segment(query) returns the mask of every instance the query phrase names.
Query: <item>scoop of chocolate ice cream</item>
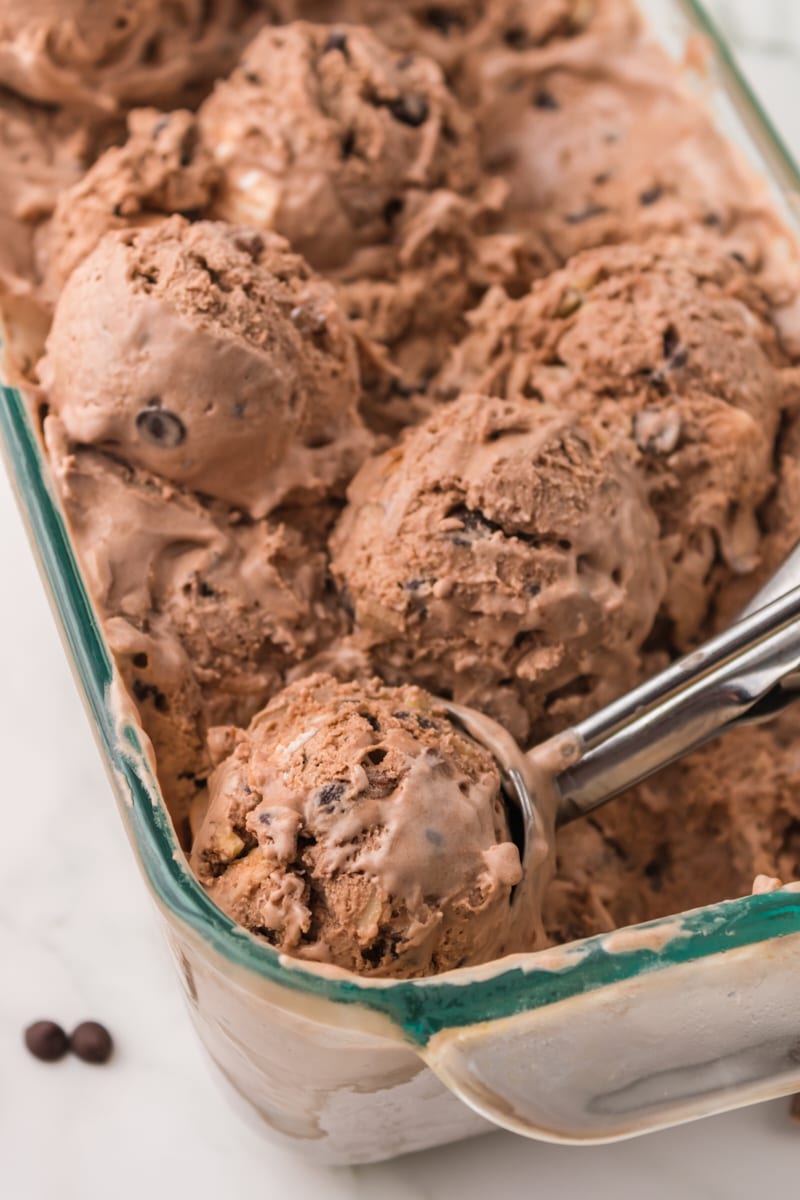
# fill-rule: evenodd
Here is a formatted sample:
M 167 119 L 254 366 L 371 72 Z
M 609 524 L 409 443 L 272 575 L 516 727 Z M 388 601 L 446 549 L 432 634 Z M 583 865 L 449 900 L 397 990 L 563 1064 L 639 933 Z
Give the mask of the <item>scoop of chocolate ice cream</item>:
M 637 678 L 640 652 L 663 596 L 664 574 L 655 552 L 659 526 L 628 461 L 600 425 L 535 403 L 469 396 L 441 409 L 397 447 L 366 463 L 351 486 L 348 506 L 332 538 L 333 570 L 341 585 L 344 602 L 352 606 L 357 633 L 376 668 L 391 683 L 410 680 L 490 713 L 523 741 L 555 730 L 618 695 Z
M 225 173 L 214 208 L 215 216 L 282 233 L 316 268 L 327 269 L 346 263 L 358 247 L 386 240 L 394 217 L 414 191 L 444 188 L 467 191 L 478 183 L 477 145 L 472 123 L 449 92 L 436 65 L 420 56 L 393 54 L 365 28 L 336 29 L 295 22 L 292 26 L 263 30 L 249 46 L 229 79 L 220 82 L 199 113 L 203 135 Z
M 788 368 L 763 296 L 746 269 L 707 240 L 656 239 L 644 244 L 602 248 L 576 256 L 565 268 L 534 286 L 528 296 L 512 302 L 496 291 L 471 318 L 473 330 L 453 355 L 439 382 L 443 397 L 465 386 L 508 398 L 527 396 L 575 411 L 592 412 L 616 438 L 630 440 L 637 448 L 639 468 L 661 521 L 663 553 L 669 578 L 667 608 L 679 647 L 688 644 L 701 630 L 720 580 L 752 571 L 758 562 L 760 537 L 757 514 L 773 483 L 773 447 L 781 412 L 797 389 L 797 374 Z
M 362 23 L 370 27 L 385 43 L 398 51 L 424 53 L 441 65 L 451 83 L 458 88 L 467 86 L 475 94 L 474 72 L 490 76 L 500 71 L 509 56 L 518 65 L 520 58 L 565 39 L 576 37 L 616 11 L 617 18 L 628 5 L 617 0 L 449 0 L 433 5 L 426 0 L 298 0 L 297 16 L 319 21 Z
M 157 477 L 88 448 L 70 448 L 57 417 L 46 420 L 48 446 L 75 545 L 117 661 L 155 748 L 159 776 L 172 812 L 179 825 L 208 770 L 204 733 L 210 725 L 228 722 L 243 724 L 282 686 L 286 672 L 326 644 L 341 630 L 342 621 L 326 588 L 326 557 L 301 530 L 285 520 L 240 521 L 223 504 L 208 504 Z
M 490 753 L 457 729 L 434 699 L 415 687 L 387 688 L 378 681 L 340 684 L 327 675 L 316 675 L 288 687 L 254 718 L 248 730 L 212 730 L 211 745 L 221 762 L 210 779 L 210 804 L 192 850 L 192 865 L 211 896 L 230 916 L 286 953 L 375 975 L 413 978 L 483 961 L 535 945 L 537 921 L 532 906 L 513 902 L 513 888 L 522 880 L 519 851 L 510 838 L 498 769 Z
M 37 253 L 43 295 L 54 302 L 73 269 L 93 251 L 106 232 L 155 222 L 172 213 L 195 217 L 206 209 L 220 173 L 208 151 L 201 145 L 195 116 L 184 109 L 165 114 L 155 109 L 136 109 L 128 116 L 128 138 L 124 145 L 109 149 L 77 183 L 61 192 L 51 220 L 40 230 Z
M 38 102 L 107 109 L 138 103 L 180 104 L 186 89 L 208 81 L 230 68 L 242 46 L 265 20 L 292 19 L 293 0 L 267 0 L 255 6 L 245 0 L 224 0 L 210 5 L 199 0 L 174 0 L 168 5 L 152 0 L 5 0 L 0 21 L 0 84 Z
M 51 404 L 74 441 L 108 448 L 121 458 L 260 517 L 285 500 L 313 500 L 351 477 L 370 444 L 357 412 L 359 381 L 354 340 L 332 290 L 280 238 L 214 222 L 189 223 L 176 216 L 155 226 L 109 234 L 70 277 L 58 303 L 39 374 Z

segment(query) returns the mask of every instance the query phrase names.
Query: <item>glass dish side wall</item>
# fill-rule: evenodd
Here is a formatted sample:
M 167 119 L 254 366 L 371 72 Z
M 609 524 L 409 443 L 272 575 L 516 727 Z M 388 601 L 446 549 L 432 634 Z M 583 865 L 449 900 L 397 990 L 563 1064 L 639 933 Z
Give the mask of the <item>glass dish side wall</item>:
M 36 434 L 19 394 L 5 388 L 0 424 L 13 480 L 139 863 L 162 913 L 199 1034 L 226 1077 L 270 1127 L 327 1161 L 364 1162 L 467 1135 L 488 1126 L 446 1088 L 493 1121 L 537 1137 L 595 1141 L 624 1135 L 800 1088 L 794 1027 L 800 899 L 788 891 L 725 904 L 617 935 L 416 983 L 378 983 L 319 972 L 281 960 L 275 951 L 236 928 L 211 904 L 189 872 L 169 825 L 130 710 L 118 703 L 121 692 L 97 621 L 76 566 Z M 798 174 L 732 73 L 723 47 L 713 56 L 728 90 L 717 94 L 719 116 L 728 130 L 741 110 L 736 136 L 784 195 Z M 648 0 L 641 6 L 674 46 L 686 33 L 681 11 L 689 12 L 691 27 L 709 33 L 699 4 Z M 616 1063 L 624 1065 L 623 1101 L 607 1094 Z M 664 1046 L 681 1068 L 664 1085 Z M 706 1030 L 719 1030 L 712 1053 L 707 1053 Z M 744 1023 L 735 1019 L 737 1005 L 749 1016 Z M 420 1062 L 422 1054 L 444 1083 Z M 561 1055 L 562 1071 L 550 1070 Z M 583 1073 L 588 1057 L 595 1072 Z

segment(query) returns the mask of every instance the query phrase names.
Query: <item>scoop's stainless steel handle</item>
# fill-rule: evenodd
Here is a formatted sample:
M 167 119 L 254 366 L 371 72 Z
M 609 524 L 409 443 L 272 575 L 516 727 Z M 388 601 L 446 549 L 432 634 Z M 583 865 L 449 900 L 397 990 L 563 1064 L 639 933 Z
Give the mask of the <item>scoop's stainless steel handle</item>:
M 562 824 L 595 809 L 618 793 L 744 719 L 763 719 L 794 699 L 794 691 L 780 687 L 800 671 L 800 585 L 755 610 L 698 650 L 677 661 L 660 674 L 573 728 L 566 737 L 575 748 L 576 761 L 559 773 L 556 780 L 559 793 L 558 824 Z

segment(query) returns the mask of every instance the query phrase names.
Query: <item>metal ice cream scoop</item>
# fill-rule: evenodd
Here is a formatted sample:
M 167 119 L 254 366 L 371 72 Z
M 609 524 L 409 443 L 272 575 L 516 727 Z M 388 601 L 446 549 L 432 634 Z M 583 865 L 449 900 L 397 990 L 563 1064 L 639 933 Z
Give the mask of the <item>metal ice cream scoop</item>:
M 524 836 L 523 868 L 528 871 L 542 854 L 532 855 L 532 845 L 547 842 L 551 822 L 526 764 L 540 767 L 552 781 L 550 804 L 554 801 L 556 827 L 591 812 L 628 787 L 635 784 L 719 734 L 745 723 L 758 722 L 774 715 L 800 696 L 800 545 L 734 624 L 648 681 L 585 720 L 523 755 L 507 733 L 479 714 L 457 705 L 446 705 L 468 732 L 492 750 L 505 776 L 505 794 L 521 814 Z

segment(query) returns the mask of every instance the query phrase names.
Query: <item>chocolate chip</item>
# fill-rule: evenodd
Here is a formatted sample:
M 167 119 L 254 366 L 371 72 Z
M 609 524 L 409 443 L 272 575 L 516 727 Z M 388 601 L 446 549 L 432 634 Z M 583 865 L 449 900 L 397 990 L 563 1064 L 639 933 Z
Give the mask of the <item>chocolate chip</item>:
M 488 537 L 497 532 L 504 533 L 502 527 L 477 510 L 470 509 L 464 505 L 457 505 L 447 512 L 447 518 L 455 518 L 461 523 L 462 529 L 453 531 L 449 536 L 453 544 L 460 546 L 470 546 L 475 539 Z
M 184 424 L 178 415 L 168 410 L 153 405 L 143 409 L 136 415 L 136 428 L 142 440 L 148 444 L 159 448 L 168 449 L 175 448 L 183 442 L 186 436 Z
M 535 93 L 533 97 L 533 104 L 536 108 L 547 111 L 556 111 L 560 109 L 560 104 L 554 95 L 548 90 L 544 88 L 540 88 Z
M 110 1058 L 113 1050 L 113 1043 L 110 1033 L 102 1024 L 94 1021 L 87 1021 L 78 1025 L 72 1033 L 70 1039 L 70 1048 L 75 1055 L 85 1062 L 93 1064 L 103 1064 Z
M 252 71 L 245 71 L 244 76 L 245 80 L 252 85 L 257 86 L 261 84 L 261 79 L 259 75 Z
M 429 828 L 425 830 L 425 836 L 427 841 L 433 846 L 440 849 L 444 844 L 444 837 L 441 832 Z
M 337 30 L 332 30 L 326 41 L 323 49 L 323 53 L 339 52 L 347 59 L 349 59 L 348 41 L 347 36 L 343 31 Z
M 199 141 L 199 132 L 196 126 L 192 125 L 186 131 L 181 141 L 179 162 L 181 167 L 186 167 L 191 165 L 198 147 Z
M 420 714 L 416 714 L 416 720 L 420 728 L 427 730 L 434 730 L 438 729 L 437 723 L 429 718 Z
M 447 36 L 453 28 L 464 26 L 464 21 L 461 16 L 442 7 L 432 6 L 424 11 L 423 18 L 428 25 Z
M 650 206 L 658 202 L 663 195 L 663 189 L 660 185 L 655 185 L 650 188 L 642 192 L 639 197 L 639 201 L 642 206 Z
M 722 226 L 722 218 L 717 214 L 712 212 L 707 214 L 703 219 L 703 224 L 708 227 L 715 228 Z
M 528 32 L 523 26 L 514 26 L 505 30 L 503 34 L 503 42 L 510 48 L 516 50 L 523 50 L 528 44 Z
M 148 698 L 152 699 L 153 704 L 156 710 L 163 713 L 168 711 L 169 706 L 166 695 L 152 684 L 148 684 L 139 679 L 135 679 L 132 685 L 132 689 L 135 699 L 140 703 L 144 703 Z
M 216 596 L 216 592 L 208 583 L 201 579 L 198 584 L 198 594 L 203 598 L 211 598 Z
M 387 106 L 390 112 L 395 119 L 409 126 L 416 128 L 424 124 L 429 115 L 429 105 L 425 97 L 414 94 L 409 94 L 398 97 L 389 102 Z
M 69 1048 L 69 1040 L 63 1028 L 55 1022 L 48 1020 L 40 1020 L 28 1026 L 24 1033 L 25 1044 L 30 1053 L 39 1060 L 46 1062 L 54 1062 L 59 1060 L 65 1055 Z
M 399 710 L 392 713 L 393 717 L 398 720 L 405 720 L 410 719 L 411 714 L 407 711 L 403 710 Z
M 240 231 L 233 239 L 233 243 L 235 247 L 248 255 L 252 260 L 257 262 L 260 258 L 264 251 L 265 245 L 264 240 L 258 233 L 246 231 Z
M 372 714 L 367 712 L 361 712 L 360 714 L 363 718 L 370 726 L 374 731 L 379 732 L 380 730 L 380 723 L 376 717 Z
M 606 206 L 594 204 L 590 204 L 584 209 L 565 214 L 564 219 L 566 223 L 573 225 L 579 224 L 596 217 L 606 214 L 608 210 Z
M 340 151 L 343 159 L 349 159 L 354 153 L 356 146 L 356 136 L 354 131 L 350 129 L 343 134 L 340 143 Z
M 142 652 L 138 652 L 133 655 L 132 660 L 134 666 L 140 669 L 146 669 L 149 661 L 146 653 Z
M 319 807 L 325 809 L 331 809 L 341 800 L 345 793 L 346 789 L 346 784 L 341 781 L 331 781 L 321 786 L 316 795 L 316 802 Z
M 403 198 L 397 197 L 391 197 L 384 206 L 383 214 L 384 220 L 387 224 L 392 224 L 396 217 L 402 213 L 405 205 Z
M 382 748 L 378 747 L 366 753 L 364 757 L 369 763 L 376 766 L 381 764 L 385 759 L 387 757 L 388 751 Z
M 662 335 L 662 347 L 664 359 L 671 359 L 679 345 L 680 340 L 678 332 L 673 325 L 669 325 L 664 331 Z

